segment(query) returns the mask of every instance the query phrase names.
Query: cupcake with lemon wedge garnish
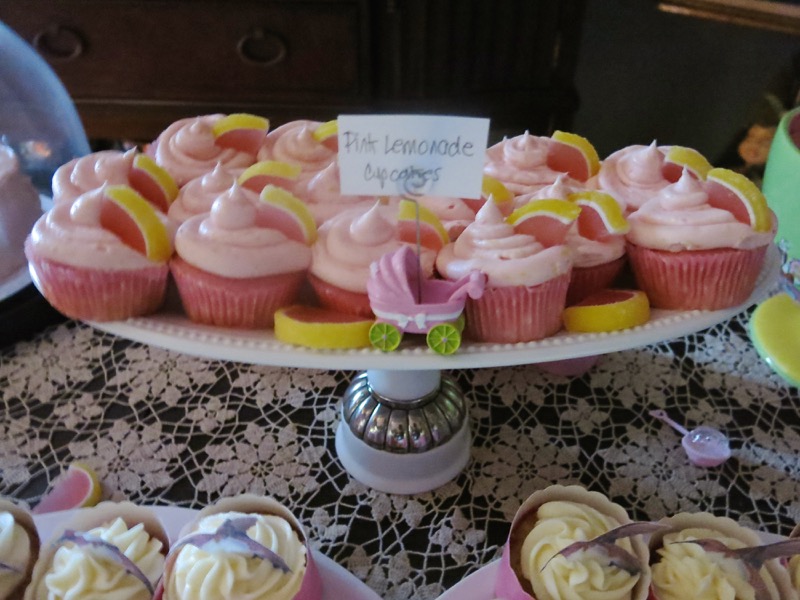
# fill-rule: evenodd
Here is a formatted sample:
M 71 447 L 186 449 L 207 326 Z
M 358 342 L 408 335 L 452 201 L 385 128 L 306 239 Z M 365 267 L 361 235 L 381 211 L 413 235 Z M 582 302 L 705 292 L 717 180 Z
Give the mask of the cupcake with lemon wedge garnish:
M 337 154 L 337 121 L 322 122 L 307 120 L 295 120 L 284 124 L 270 131 L 258 154 L 258 161 L 271 160 L 289 163 L 301 168 L 301 178 L 306 179 L 319 172 L 336 160 Z
M 25 593 L 25 600 L 46 600 L 56 598 L 124 598 L 128 600 L 151 600 L 163 571 L 169 544 L 166 532 L 150 509 L 127 502 L 103 502 L 94 507 L 76 512 L 42 547 L 39 558 L 34 567 L 31 582 Z
M 649 523 L 633 523 L 624 509 L 601 494 L 576 486 L 554 485 L 536 492 L 523 502 L 512 521 L 509 536 L 498 568 L 494 591 L 497 596 L 509 600 L 590 600 L 600 598 L 607 600 L 644 600 L 648 597 L 650 581 L 649 556 L 647 547 L 640 535 L 656 529 L 656 525 Z
M 238 172 L 245 169 L 256 162 L 256 156 L 269 130 L 269 121 L 261 117 L 244 113 L 237 113 L 228 115 L 219 114 L 205 115 L 178 120 L 167 127 L 145 151 L 156 163 L 170 174 L 179 187 L 198 177 L 212 171 L 218 163 L 229 171 Z
M 614 152 L 603 160 L 598 173 L 591 183 L 591 187 L 610 194 L 622 207 L 626 214 L 634 212 L 662 189 L 672 183 L 665 175 L 665 153 L 654 141 L 649 145 L 630 145 Z M 667 174 L 672 171 L 667 168 Z
M 339 213 L 320 226 L 318 239 L 311 249 L 313 255 L 309 275 L 309 279 L 320 304 L 326 308 L 347 314 L 368 317 L 373 316 L 367 291 L 367 284 L 372 263 L 405 244 L 417 246 L 417 213 L 419 217 L 419 238 L 421 246 L 420 262 L 424 277 L 432 276 L 436 254 L 448 241 L 447 234 L 438 218 L 426 208 L 406 199 L 393 203 L 378 199 L 369 208 L 357 207 Z
M 792 587 L 790 574 L 780 561 L 796 553 L 798 545 L 785 541 L 764 545 L 756 532 L 742 526 L 730 519 L 706 513 L 680 513 L 660 521 L 666 527 L 653 533 L 649 541 L 652 579 L 650 600 L 681 600 L 688 598 L 711 600 L 726 598 L 737 600 L 795 600 L 798 596 Z
M 539 207 L 512 223 L 512 219 L 506 220 L 495 203 L 487 201 L 479 211 L 475 219 L 456 240 L 443 248 L 437 257 L 436 268 L 440 275 L 451 281 L 457 280 L 476 270 L 487 275 L 487 284 L 480 299 L 468 298 L 466 305 L 466 334 L 476 342 L 513 343 L 534 341 L 555 334 L 561 327 L 561 314 L 564 308 L 572 263 L 570 250 L 562 241 L 579 210 L 566 200 L 544 200 Z
M 775 219 L 758 187 L 741 174 L 726 169 L 718 168 L 708 171 L 706 181 L 699 181 L 685 169 L 679 181 L 667 186 L 628 218 L 631 227 L 627 236 L 627 253 L 638 287 L 646 292 L 652 305 L 657 308 L 677 310 L 717 310 L 743 304 L 753 291 L 764 263 L 766 252 L 775 235 Z
M 172 231 L 165 215 L 129 186 L 103 186 L 85 193 L 72 203 L 58 203 L 36 222 L 25 244 L 25 252 L 37 286 L 44 296 L 57 310 L 72 318 L 99 321 L 120 320 L 155 312 L 164 301 L 169 273 L 167 263 L 173 252 Z
M 303 203 L 287 191 L 268 184 L 256 198 L 253 192 L 235 184 L 214 201 L 210 212 L 192 217 L 180 226 L 175 237 L 176 256 L 170 261 L 170 269 L 175 280 L 183 306 L 190 320 L 199 323 L 225 327 L 251 329 L 272 327 L 275 310 L 293 303 L 303 283 L 311 260 L 310 246 L 316 238 L 316 228 L 312 217 Z
M 17 600 L 23 597 L 23 593 L 30 579 L 33 567 L 38 557 L 40 548 L 40 542 L 36 527 L 30 513 L 20 506 L 4 498 L 0 498 L 0 598 L 7 600 Z
M 296 184 L 292 189 L 297 196 L 304 201 L 313 215 L 316 223 L 320 225 L 329 219 L 342 212 L 354 208 L 369 209 L 375 202 L 374 196 L 345 195 L 341 193 L 341 187 L 340 170 L 338 164 L 335 160 L 313 175 L 299 176 Z M 295 168 L 300 169 L 296 164 Z
M 199 512 L 195 520 L 181 530 L 179 539 L 174 542 L 166 563 L 163 580 L 155 597 L 165 600 L 216 600 L 222 598 L 249 598 L 255 600 L 319 600 L 322 596 L 322 582 L 301 524 L 287 508 L 272 498 L 247 494 L 223 499 Z

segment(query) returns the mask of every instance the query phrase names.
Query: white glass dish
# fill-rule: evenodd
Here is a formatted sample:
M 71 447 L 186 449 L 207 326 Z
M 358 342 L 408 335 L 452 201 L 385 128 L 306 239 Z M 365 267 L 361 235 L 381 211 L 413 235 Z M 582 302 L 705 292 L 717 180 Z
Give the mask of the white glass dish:
M 345 598 L 352 600 L 380 600 L 379 596 L 354 575 L 323 554 L 314 551 L 314 560 L 319 569 L 323 587 L 322 600 L 339 600 Z M 180 529 L 195 517 L 197 511 L 180 507 L 158 506 L 152 507 L 156 515 L 161 521 L 171 541 L 177 539 Z M 70 519 L 74 511 L 62 511 L 34 516 L 34 520 L 43 543 L 50 539 L 56 528 Z
M 248 331 L 218 328 L 194 324 L 177 309 L 167 308 L 156 314 L 120 322 L 91 323 L 95 327 L 125 338 L 191 355 L 257 364 L 327 369 L 348 369 L 421 370 L 507 366 L 545 362 L 596 355 L 633 348 L 675 338 L 707 328 L 730 318 L 766 297 L 775 284 L 780 264 L 777 249 L 771 248 L 753 294 L 744 305 L 717 311 L 675 311 L 653 310 L 650 321 L 642 326 L 618 332 L 599 334 L 571 334 L 563 331 L 556 335 L 537 342 L 514 344 L 488 344 L 464 343 L 454 355 L 440 356 L 425 346 L 424 339 L 409 335 L 395 352 L 385 353 L 372 349 L 321 351 L 285 344 L 276 340 L 271 330 Z

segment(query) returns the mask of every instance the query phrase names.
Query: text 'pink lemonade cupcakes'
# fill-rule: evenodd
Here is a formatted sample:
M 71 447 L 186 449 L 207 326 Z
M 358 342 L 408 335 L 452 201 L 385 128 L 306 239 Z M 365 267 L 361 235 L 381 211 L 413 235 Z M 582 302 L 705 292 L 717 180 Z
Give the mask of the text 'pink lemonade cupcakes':
M 616 564 L 609 554 L 600 550 L 583 550 L 566 556 L 560 553 L 576 542 L 586 542 L 631 522 L 625 510 L 598 492 L 590 492 L 578 486 L 562 486 L 554 485 L 534 493 L 522 503 L 512 522 L 508 540 L 503 550 L 494 590 L 497 597 L 512 600 L 646 600 L 649 591 L 650 577 L 648 548 L 640 536 L 624 537 L 613 542 L 618 550 L 626 552 L 636 564 L 636 569 L 627 570 Z
M 175 239 L 176 255 L 170 263 L 170 269 L 176 282 L 183 306 L 189 318 L 198 323 L 237 328 L 271 328 L 276 309 L 292 303 L 304 281 L 311 258 L 310 244 L 314 241 L 316 230 L 313 219 L 301 201 L 284 190 L 270 186 L 266 186 L 259 197 L 235 184 L 215 201 L 210 212 L 192 217 L 179 226 Z
M 474 222 L 466 228 L 456 241 L 445 246 L 437 256 L 436 267 L 441 276 L 456 281 L 475 269 L 487 275 L 487 283 L 482 298 L 468 299 L 466 306 L 466 332 L 472 339 L 483 342 L 510 343 L 533 341 L 556 333 L 561 327 L 561 314 L 564 308 L 572 264 L 570 250 L 564 245 L 545 247 L 532 236 L 515 232 L 514 226 L 508 223 L 495 203 L 487 202 L 479 211 Z
M 735 306 L 744 302 L 752 292 L 764 262 L 766 251 L 774 237 L 774 219 L 757 187 L 743 176 L 724 169 L 710 170 L 708 182 L 700 182 L 686 172 L 675 184 L 671 184 L 629 217 L 631 229 L 627 236 L 627 252 L 638 286 L 645 291 L 654 307 L 677 310 L 715 310 Z
M 128 186 L 109 186 L 87 192 L 72 203 L 58 203 L 37 221 L 25 245 L 26 256 L 40 291 L 57 310 L 72 318 L 101 321 L 119 320 L 151 313 L 158 309 L 164 300 L 169 272 L 167 262 L 172 254 L 172 230 L 167 218 Z

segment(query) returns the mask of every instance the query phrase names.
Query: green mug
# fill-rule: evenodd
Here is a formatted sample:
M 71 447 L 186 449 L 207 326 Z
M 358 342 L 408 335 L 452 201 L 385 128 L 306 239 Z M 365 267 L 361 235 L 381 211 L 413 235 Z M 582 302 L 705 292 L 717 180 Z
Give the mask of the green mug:
M 784 114 L 779 124 L 770 148 L 764 174 L 762 189 L 768 204 L 777 216 L 778 226 L 776 241 L 783 244 L 790 259 L 800 259 L 800 106 Z

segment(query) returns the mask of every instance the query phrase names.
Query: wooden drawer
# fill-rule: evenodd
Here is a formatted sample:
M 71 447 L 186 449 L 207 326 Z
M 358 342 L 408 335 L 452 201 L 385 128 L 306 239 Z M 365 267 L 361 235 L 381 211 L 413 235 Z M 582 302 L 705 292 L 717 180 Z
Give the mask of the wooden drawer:
M 0 19 L 33 44 L 50 63 L 77 103 L 96 100 L 230 104 L 244 105 L 271 102 L 339 102 L 360 98 L 369 92 L 365 3 L 353 0 L 304 2 L 299 0 L 263 2 L 132 0 L 0 0 Z

